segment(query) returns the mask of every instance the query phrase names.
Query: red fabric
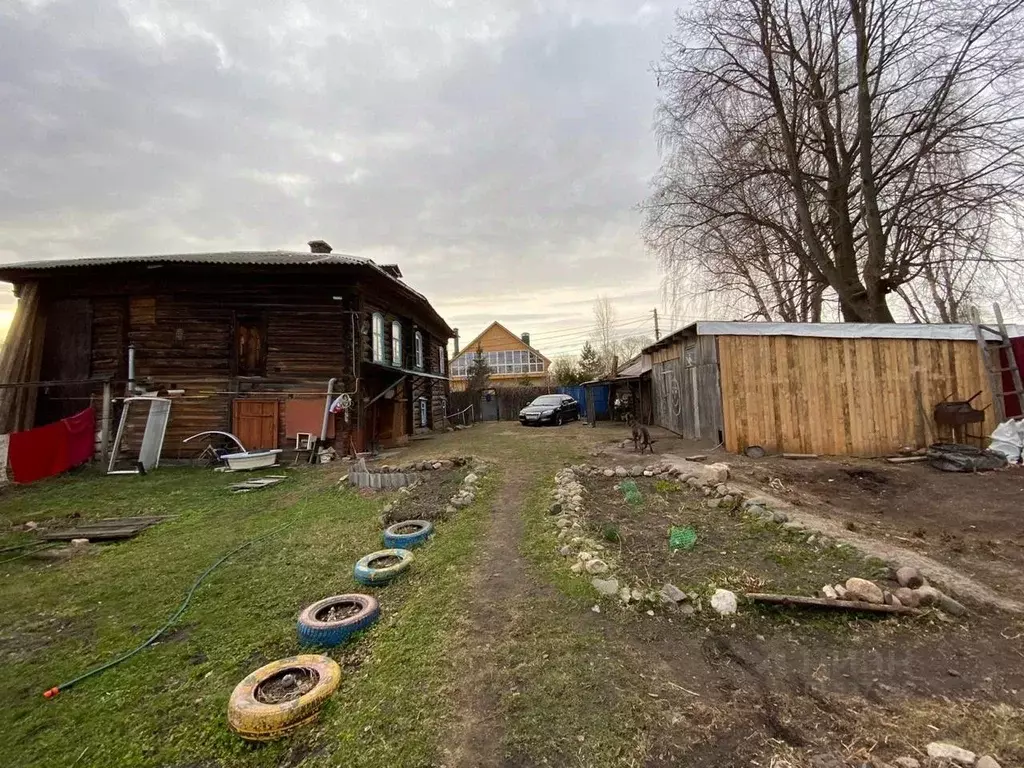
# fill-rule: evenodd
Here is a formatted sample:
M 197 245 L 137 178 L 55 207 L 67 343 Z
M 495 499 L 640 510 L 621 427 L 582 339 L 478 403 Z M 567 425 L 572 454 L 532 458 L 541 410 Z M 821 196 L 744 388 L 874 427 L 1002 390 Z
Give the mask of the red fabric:
M 1002 377 L 1003 391 L 1012 393 L 1004 397 L 1005 414 L 1008 418 L 1022 415 L 1019 402 L 1016 396 L 1012 394 L 1014 387 L 1011 372 L 1005 370 Z M 1018 368 L 1024 373 L 1024 337 L 1019 337 L 1010 340 Z M 1008 350 L 1000 350 L 1000 367 L 1007 367 L 1008 361 L 1005 356 Z
M 67 430 L 67 468 L 74 467 L 91 460 L 95 450 L 95 412 L 93 408 L 89 408 L 62 421 Z
M 91 459 L 94 451 L 94 437 L 95 411 L 90 408 L 64 420 L 30 430 L 12 433 L 10 437 L 8 462 L 16 483 L 27 483 L 58 474 Z

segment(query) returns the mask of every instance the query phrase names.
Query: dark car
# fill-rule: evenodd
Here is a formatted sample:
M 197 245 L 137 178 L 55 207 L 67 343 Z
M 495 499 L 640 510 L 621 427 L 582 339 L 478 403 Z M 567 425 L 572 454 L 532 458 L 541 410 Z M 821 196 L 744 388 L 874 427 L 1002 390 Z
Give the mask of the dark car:
M 560 425 L 567 421 L 579 420 L 579 407 L 577 403 L 572 397 L 565 395 L 545 395 L 537 398 L 519 412 L 520 423 L 524 425 L 530 425 L 546 423 Z

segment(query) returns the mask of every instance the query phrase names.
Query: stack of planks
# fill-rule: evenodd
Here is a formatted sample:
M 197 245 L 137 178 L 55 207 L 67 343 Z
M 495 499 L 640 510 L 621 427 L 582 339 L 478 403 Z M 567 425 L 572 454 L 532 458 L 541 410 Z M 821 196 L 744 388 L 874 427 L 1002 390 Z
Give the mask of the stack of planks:
M 38 283 L 30 282 L 23 285 L 17 308 L 5 342 L 0 348 L 0 384 L 15 384 L 37 381 L 42 363 L 43 335 L 45 331 L 45 318 L 41 312 Z M 34 426 L 37 392 L 37 387 L 0 387 L 0 434 L 25 430 Z
M 39 535 L 43 540 L 52 541 L 71 541 L 75 539 L 87 539 L 91 541 L 111 541 L 132 538 L 147 528 L 175 516 L 142 516 L 140 517 L 108 518 L 84 523 L 79 527 L 70 529 L 43 532 Z

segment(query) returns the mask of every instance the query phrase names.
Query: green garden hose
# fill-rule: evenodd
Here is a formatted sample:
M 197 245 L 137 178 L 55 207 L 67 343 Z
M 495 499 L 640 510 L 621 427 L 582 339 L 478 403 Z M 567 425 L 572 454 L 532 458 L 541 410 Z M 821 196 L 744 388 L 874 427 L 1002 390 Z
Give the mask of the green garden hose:
M 177 621 L 187 608 L 193 595 L 202 582 L 217 568 L 236 553 L 277 533 L 294 524 L 298 520 L 294 520 L 270 531 L 260 536 L 243 543 L 220 558 L 202 573 L 193 584 L 182 603 L 168 621 L 147 640 L 135 648 L 118 657 L 79 676 L 45 691 L 43 695 L 46 699 L 54 698 L 57 694 L 90 677 L 117 665 L 133 656 L 153 643 Z

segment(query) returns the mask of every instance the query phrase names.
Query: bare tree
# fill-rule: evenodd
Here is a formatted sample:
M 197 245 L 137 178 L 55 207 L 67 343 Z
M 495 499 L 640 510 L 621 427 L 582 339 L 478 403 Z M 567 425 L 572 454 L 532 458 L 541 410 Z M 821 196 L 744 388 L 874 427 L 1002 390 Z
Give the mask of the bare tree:
M 595 324 L 594 328 L 595 340 L 597 351 L 602 360 L 607 364 L 617 352 L 615 337 L 616 312 L 608 296 L 597 296 L 593 306 Z
M 894 320 L 889 296 L 901 298 L 911 316 L 960 317 L 979 279 L 1001 270 L 1006 260 L 993 253 L 990 234 L 1020 201 L 1024 174 L 1022 0 L 980 0 L 971 4 L 929 0 L 705 0 L 678 20 L 678 34 L 668 45 L 657 76 L 664 95 L 659 108 L 658 134 L 666 154 L 646 209 L 644 233 L 669 275 L 700 273 L 709 285 L 740 298 L 739 306 L 750 316 L 818 320 L 833 299 L 845 320 L 887 322 Z

